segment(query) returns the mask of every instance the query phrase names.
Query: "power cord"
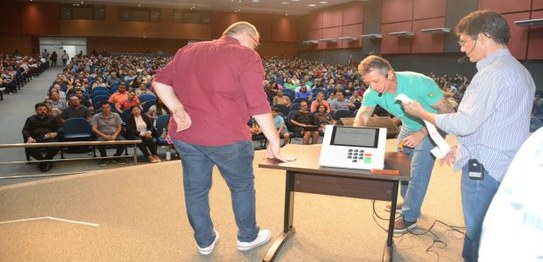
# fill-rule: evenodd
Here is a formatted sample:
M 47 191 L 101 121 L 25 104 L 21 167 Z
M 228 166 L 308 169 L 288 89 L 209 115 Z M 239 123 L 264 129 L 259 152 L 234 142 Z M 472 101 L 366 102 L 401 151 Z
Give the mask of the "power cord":
M 450 225 L 444 222 L 436 219 L 428 229 L 420 229 L 416 231 L 409 229 L 405 232 L 400 234 L 396 234 L 392 237 L 399 238 L 406 234 L 412 234 L 418 236 L 429 234 L 434 238 L 431 245 L 424 252 L 436 254 L 437 258 L 437 261 L 439 261 L 440 257 L 438 252 L 433 249 L 436 248 L 443 249 L 448 246 L 446 242 L 440 239 L 432 230 L 438 223 L 450 229 L 444 232 L 450 231 L 458 233 L 465 235 L 465 227 Z M 372 200 L 372 206 L 373 212 L 372 217 L 375 223 L 384 231 L 388 233 L 388 230 L 380 224 L 377 218 L 383 221 L 389 221 L 389 219 L 380 216 L 376 211 L 375 204 L 375 200 Z M 395 220 L 402 216 L 399 215 L 395 217 Z

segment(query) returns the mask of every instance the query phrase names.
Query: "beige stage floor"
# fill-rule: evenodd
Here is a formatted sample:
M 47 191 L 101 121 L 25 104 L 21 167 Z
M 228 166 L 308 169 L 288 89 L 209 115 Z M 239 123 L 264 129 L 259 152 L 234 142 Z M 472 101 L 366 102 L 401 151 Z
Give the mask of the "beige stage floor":
M 214 253 L 208 257 L 199 255 L 185 213 L 180 161 L 171 161 L 158 164 L 138 165 L 4 186 L 0 187 L 0 223 L 0 261 L 261 261 L 271 242 L 265 246 L 246 253 L 236 251 L 236 228 L 232 213 L 228 189 L 216 169 L 210 198 L 212 213 L 216 229 L 221 235 L 221 239 Z M 373 218 L 372 201 L 359 199 L 296 193 L 294 217 L 295 235 L 285 244 L 276 261 L 381 261 L 386 234 L 376 223 L 386 227 L 388 221 Z M 408 234 L 395 238 L 394 261 L 461 261 L 463 235 L 439 223 L 428 233 L 420 236 Z M 459 188 L 460 176 L 449 167 L 436 166 L 418 225 L 420 234 L 437 220 L 456 226 L 463 226 Z M 272 229 L 273 241 L 282 229 L 285 175 L 283 171 L 263 169 L 256 167 L 263 156 L 263 151 L 257 151 L 254 163 L 255 167 L 257 202 L 257 220 L 260 227 Z M 378 214 L 384 218 L 387 214 L 383 209 L 385 202 L 377 201 L 375 207 Z M 288 147 L 283 151 L 288 154 L 303 154 L 303 152 L 290 152 Z M 389 141 L 388 147 L 393 149 L 393 141 Z

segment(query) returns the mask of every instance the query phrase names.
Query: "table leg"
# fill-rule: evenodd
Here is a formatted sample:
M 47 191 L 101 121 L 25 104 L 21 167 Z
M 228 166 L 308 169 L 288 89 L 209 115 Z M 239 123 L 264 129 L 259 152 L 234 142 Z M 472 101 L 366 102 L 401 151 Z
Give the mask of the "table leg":
M 399 182 L 397 181 L 393 181 L 392 184 L 391 210 L 390 212 L 388 232 L 386 244 L 384 258 L 383 256 L 383 261 L 392 261 L 393 243 L 394 226 L 397 204 L 398 192 Z
M 266 262 L 273 261 L 277 255 L 280 249 L 289 237 L 295 232 L 295 228 L 293 226 L 293 218 L 294 196 L 294 186 L 295 176 L 293 172 L 287 171 L 286 178 L 285 194 L 284 215 L 284 222 L 283 231 L 275 241 L 267 252 L 263 260 Z

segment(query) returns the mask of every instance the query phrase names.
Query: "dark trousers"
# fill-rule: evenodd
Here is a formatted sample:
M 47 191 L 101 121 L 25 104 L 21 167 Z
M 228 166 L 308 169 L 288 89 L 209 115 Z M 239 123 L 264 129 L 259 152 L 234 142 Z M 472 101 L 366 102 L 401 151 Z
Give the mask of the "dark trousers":
M 142 143 L 141 144 L 137 144 L 137 146 L 144 155 L 146 157 L 147 157 L 151 154 L 153 155 L 157 155 L 157 147 L 153 140 L 153 138 L 141 138 Z
M 114 156 L 121 156 L 126 147 L 126 145 L 115 145 L 116 149 L 116 154 L 115 152 Z M 105 146 L 98 146 L 98 149 L 102 158 L 107 156 L 107 152 L 106 151 L 107 147 Z M 125 138 L 123 136 L 119 135 L 116 140 L 125 140 Z M 105 139 L 101 137 L 99 137 L 98 136 L 97 141 L 105 141 Z
M 61 149 L 58 147 L 41 147 L 37 148 L 27 148 L 26 151 L 30 156 L 37 160 L 49 160 L 54 158 L 59 151 Z M 45 140 L 39 140 L 36 142 L 58 142 L 57 140 L 53 139 L 49 139 Z M 43 152 L 45 152 L 45 156 L 44 157 Z

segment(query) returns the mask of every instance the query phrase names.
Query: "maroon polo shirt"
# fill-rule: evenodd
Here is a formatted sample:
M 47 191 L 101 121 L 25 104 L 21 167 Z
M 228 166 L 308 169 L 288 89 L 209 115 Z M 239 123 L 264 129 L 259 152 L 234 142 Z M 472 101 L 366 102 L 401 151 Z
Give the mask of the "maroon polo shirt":
M 238 40 L 229 36 L 224 36 L 217 40 L 196 43 L 188 45 L 178 50 L 173 59 L 159 72 L 154 76 L 154 81 L 172 86 L 177 97 L 183 104 L 192 121 L 191 127 L 181 132 L 175 132 L 177 127 L 175 120 L 168 133 L 172 138 L 199 145 L 212 146 L 220 146 L 251 139 L 247 124 L 249 116 L 271 112 L 263 87 L 264 71 L 261 59 L 257 52 L 240 44 Z

